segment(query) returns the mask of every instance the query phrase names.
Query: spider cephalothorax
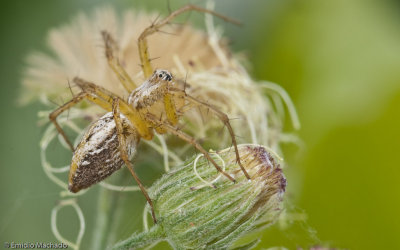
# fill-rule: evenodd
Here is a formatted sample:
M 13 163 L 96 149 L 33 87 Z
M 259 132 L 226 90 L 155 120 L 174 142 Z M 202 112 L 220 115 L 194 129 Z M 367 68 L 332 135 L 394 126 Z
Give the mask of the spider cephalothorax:
M 136 109 L 140 110 L 144 108 L 149 108 L 158 102 L 162 102 L 166 94 L 170 92 L 170 87 L 174 86 L 173 81 L 173 77 L 171 73 L 166 70 L 157 69 L 159 70 L 155 70 L 151 77 L 134 90 L 128 97 L 128 103 L 132 105 Z M 179 109 L 179 107 L 176 108 Z

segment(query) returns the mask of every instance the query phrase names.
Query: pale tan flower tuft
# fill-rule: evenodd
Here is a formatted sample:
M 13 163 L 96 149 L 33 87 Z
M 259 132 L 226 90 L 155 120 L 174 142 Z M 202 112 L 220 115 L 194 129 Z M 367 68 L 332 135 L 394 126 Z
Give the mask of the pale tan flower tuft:
M 94 82 L 121 96 L 127 95 L 116 77 L 108 66 L 104 53 L 104 47 L 101 35 L 102 29 L 110 32 L 115 38 L 119 45 L 119 58 L 132 78 L 138 82 L 143 82 L 138 54 L 137 39 L 141 32 L 158 18 L 156 13 L 148 14 L 143 12 L 125 11 L 120 18 L 112 8 L 104 7 L 94 11 L 93 15 L 89 17 L 82 13 L 78 15 L 68 24 L 50 31 L 47 40 L 51 54 L 39 52 L 32 53 L 27 59 L 28 66 L 24 74 L 23 83 L 24 89 L 19 102 L 26 103 L 39 97 L 43 101 L 49 98 L 70 97 L 68 89 L 67 80 L 77 76 Z M 187 68 L 189 73 L 193 71 L 189 65 L 197 64 L 194 69 L 207 69 L 221 65 L 212 49 L 208 44 L 208 39 L 205 33 L 194 29 L 188 25 L 180 25 L 176 24 L 165 27 L 162 32 L 157 33 L 149 37 L 149 47 L 155 68 L 166 68 L 174 72 L 180 66 Z M 183 65 L 176 66 L 176 56 Z
M 282 88 L 272 83 L 255 83 L 236 59 L 232 57 L 221 38 L 220 33 L 212 24 L 212 16 L 206 18 L 207 33 L 195 29 L 189 25 L 169 25 L 157 33 L 149 37 L 149 49 L 154 67 L 167 69 L 173 73 L 175 78 L 188 83 L 187 91 L 199 98 L 217 107 L 234 119 L 231 123 L 241 143 L 259 143 L 278 150 L 281 139 L 284 113 L 284 102 L 288 105 L 295 127 L 299 127 L 296 113 L 290 100 Z M 71 98 L 68 81 L 77 76 L 93 82 L 123 97 L 129 96 L 108 65 L 104 53 L 104 47 L 100 32 L 105 29 L 112 34 L 119 45 L 119 58 L 133 80 L 139 83 L 144 82 L 138 55 L 137 38 L 144 29 L 157 19 L 158 15 L 130 10 L 123 12 L 120 19 L 112 8 L 105 8 L 96 9 L 91 17 L 81 13 L 73 19 L 71 23 L 50 31 L 48 41 L 52 54 L 37 52 L 30 55 L 27 60 L 28 64 L 23 80 L 24 86 L 20 101 L 24 103 L 37 99 L 50 106 L 54 103 L 65 102 Z M 231 141 L 227 132 L 220 135 L 221 122 L 205 113 L 193 110 L 187 113 L 184 123 L 186 132 L 193 134 L 198 138 L 212 139 L 215 148 L 225 147 Z M 87 108 L 83 109 L 77 108 L 78 117 L 90 117 L 94 119 L 105 112 L 96 107 Z M 73 93 L 77 93 L 80 89 L 72 87 Z
M 269 152 L 279 151 L 281 141 L 286 138 L 282 130 L 286 104 L 295 129 L 300 126 L 294 107 L 285 91 L 274 83 L 254 81 L 240 63 L 228 50 L 219 30 L 214 27 L 211 16 L 205 15 L 207 32 L 197 30 L 188 24 L 184 25 L 170 25 L 148 38 L 149 51 L 153 67 L 171 71 L 177 83 L 187 84 L 186 91 L 201 100 L 213 105 L 228 115 L 237 138 L 238 144 L 243 143 L 260 144 L 268 147 Z M 128 10 L 119 15 L 111 8 L 106 7 L 95 10 L 91 16 L 79 14 L 68 24 L 50 31 L 47 40 L 51 53 L 34 52 L 27 59 L 28 65 L 23 78 L 23 90 L 19 101 L 24 104 L 38 99 L 49 108 L 38 113 L 42 123 L 48 122 L 48 114 L 57 107 L 53 103 L 65 102 L 78 93 L 79 89 L 72 85 L 72 95 L 69 89 L 69 81 L 77 76 L 101 86 L 123 98 L 129 95 L 107 63 L 101 33 L 104 29 L 113 36 L 119 47 L 118 56 L 121 63 L 133 80 L 139 84 L 144 81 L 138 54 L 137 40 L 140 33 L 157 19 L 158 13 L 148 14 L 143 12 Z M 222 131 L 223 123 L 206 110 L 192 109 L 185 114 L 180 122 L 182 130 L 198 139 L 205 139 L 207 148 L 217 150 L 231 145 L 231 138 L 226 129 Z M 171 163 L 175 166 L 182 165 L 186 157 L 192 155 L 192 146 L 171 135 L 164 136 L 156 135 L 157 139 L 143 142 L 139 149 L 147 157 L 152 158 L 156 154 L 163 158 L 165 172 L 169 171 Z M 75 146 L 88 124 L 106 113 L 99 107 L 83 102 L 58 117 L 59 124 L 70 132 L 75 131 Z M 53 167 L 46 156 L 46 150 L 56 138 L 67 148 L 65 141 L 56 136 L 59 134 L 52 123 L 47 128 L 40 143 L 42 165 L 46 174 L 52 181 L 63 189 L 61 196 L 75 195 L 67 191 L 67 181 L 57 176 L 68 171 L 69 167 Z M 281 194 L 286 182 L 281 178 L 265 179 L 265 173 L 257 173 L 261 182 L 274 188 L 265 189 L 267 193 L 261 193 L 261 198 L 249 215 L 253 219 L 253 212 L 268 205 L 268 209 L 281 204 Z M 52 229 L 58 240 L 66 242 L 57 230 L 56 217 L 57 212 L 62 206 L 69 205 L 75 206 L 80 222 L 80 232 L 77 241 L 69 246 L 78 249 L 85 227 L 84 218 L 75 200 L 54 208 L 52 216 Z M 123 187 L 102 181 L 100 185 L 108 190 L 119 191 L 139 191 L 137 186 Z M 271 223 L 270 217 L 258 220 L 258 226 Z M 283 176 L 278 167 L 273 176 L 278 177 Z M 269 202 L 271 195 L 278 197 Z

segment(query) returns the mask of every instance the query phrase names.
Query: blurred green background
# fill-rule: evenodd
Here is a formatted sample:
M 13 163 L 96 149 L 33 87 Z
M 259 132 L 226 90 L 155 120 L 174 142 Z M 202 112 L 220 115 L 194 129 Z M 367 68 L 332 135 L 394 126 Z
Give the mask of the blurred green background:
M 288 195 L 293 211 L 297 211 L 302 219 L 306 213 L 307 220 L 294 220 L 282 231 L 277 225 L 264 231 L 259 249 L 274 246 L 284 246 L 290 249 L 318 244 L 354 249 L 400 249 L 400 188 L 398 184 L 400 180 L 400 20 L 400 2 L 393 0 L 273 0 L 263 1 L 217 0 L 217 11 L 242 21 L 244 26 L 238 27 L 220 22 L 234 52 L 245 52 L 250 62 L 249 72 L 256 79 L 273 81 L 282 85 L 294 100 L 302 123 L 302 129 L 298 132 L 305 146 L 301 150 L 291 145 L 284 146 L 289 166 L 287 170 L 289 190 Z M 167 12 L 167 1 L 113 1 L 75 0 L 71 1 L 51 0 L 30 1 L 14 0 L 0 2 L 0 77 L 1 81 L 0 178 L 0 242 L 45 242 L 56 241 L 50 230 L 50 213 L 59 198 L 59 189 L 45 176 L 40 164 L 38 143 L 45 128 L 37 126 L 37 114 L 40 104 L 32 104 L 27 107 L 17 107 L 16 103 L 25 59 L 28 53 L 34 50 L 46 50 L 45 39 L 48 30 L 69 21 L 78 11 L 88 11 L 107 2 L 120 9 L 135 7 Z M 99 188 L 94 188 L 79 200 L 86 217 L 88 229 L 85 234 L 83 249 L 87 248 L 92 236 L 90 230 L 93 226 Z M 69 237 L 75 237 L 78 226 L 76 217 L 71 210 L 65 209 L 60 222 L 62 233 Z M 120 230 L 130 235 L 130 224 L 140 228 L 142 213 L 125 218 L 126 226 Z M 124 200 L 142 206 L 145 200 L 139 194 L 133 194 Z M 171 8 L 175 9 L 183 5 L 186 1 L 170 1 Z M 195 14 L 193 18 L 201 21 L 201 15 Z M 63 160 L 68 161 L 68 154 Z

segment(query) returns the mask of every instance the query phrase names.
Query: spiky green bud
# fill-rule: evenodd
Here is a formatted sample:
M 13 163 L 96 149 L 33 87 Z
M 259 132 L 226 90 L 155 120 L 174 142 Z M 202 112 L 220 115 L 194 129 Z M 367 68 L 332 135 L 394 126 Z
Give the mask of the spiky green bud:
M 219 177 L 214 181 L 217 175 L 215 168 L 202 157 L 198 156 L 191 159 L 183 166 L 165 175 L 150 188 L 150 195 L 153 200 L 158 224 L 148 231 L 135 235 L 128 239 L 117 244 L 115 248 L 137 248 L 159 240 L 166 240 L 176 249 L 226 249 L 233 244 L 236 239 L 251 230 L 262 225 L 268 225 L 276 219 L 281 209 L 282 197 L 285 190 L 286 180 L 279 165 L 271 154 L 263 147 L 257 146 L 239 145 L 239 151 L 242 163 L 251 177 L 248 181 L 236 163 L 235 154 L 231 148 L 212 155 L 215 161 L 225 167 L 225 171 L 231 174 L 237 182 L 233 183 L 223 176 Z

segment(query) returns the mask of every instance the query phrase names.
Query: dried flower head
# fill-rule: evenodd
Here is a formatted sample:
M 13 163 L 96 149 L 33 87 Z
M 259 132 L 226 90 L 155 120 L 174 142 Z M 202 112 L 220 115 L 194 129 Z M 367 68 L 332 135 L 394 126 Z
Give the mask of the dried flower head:
M 207 32 L 197 30 L 188 24 L 180 25 L 171 25 L 148 38 L 150 54 L 154 67 L 167 69 L 182 83 L 186 83 L 186 92 L 213 105 L 235 120 L 231 122 L 239 143 L 251 143 L 265 145 L 279 152 L 279 143 L 288 138 L 282 131 L 284 114 L 286 105 L 292 119 L 294 128 L 300 128 L 297 116 L 289 97 L 281 87 L 273 83 L 254 81 L 227 48 L 219 30 L 214 27 L 211 15 L 205 15 Z M 50 31 L 48 41 L 52 54 L 39 52 L 33 53 L 27 59 L 28 66 L 24 74 L 23 85 L 20 102 L 25 104 L 34 100 L 39 100 L 50 108 L 39 113 L 42 123 L 48 122 L 48 115 L 54 108 L 54 102 L 65 102 L 78 93 L 78 89 L 69 86 L 69 80 L 79 76 L 123 97 L 130 95 L 122 87 L 118 79 L 109 67 L 105 55 L 101 35 L 102 30 L 108 31 L 115 39 L 118 45 L 118 56 L 122 65 L 137 84 L 145 80 L 139 64 L 137 41 L 139 34 L 156 19 L 158 15 L 129 10 L 120 15 L 110 8 L 101 8 L 94 11 L 92 17 L 80 13 L 71 23 Z M 248 205 L 244 218 L 258 220 L 262 213 L 261 207 L 271 212 L 266 206 L 272 206 L 270 201 L 284 189 L 282 178 L 278 182 L 280 170 L 273 170 L 274 178 L 270 179 L 258 167 L 253 167 L 260 173 L 252 173 L 260 178 L 248 183 L 243 182 L 233 188 L 237 192 L 247 192 L 252 189 L 252 201 L 258 201 Z M 198 139 L 206 139 L 208 147 L 215 149 L 224 148 L 232 142 L 228 132 L 221 130 L 221 123 L 205 110 L 194 110 L 185 113 L 182 130 Z M 177 137 L 156 135 L 158 140 L 148 141 L 138 149 L 153 157 L 150 148 L 163 158 L 164 168 L 167 172 L 171 163 L 177 166 L 182 164 L 185 158 L 191 155 L 188 151 L 191 147 L 183 144 Z M 87 125 L 101 117 L 105 112 L 98 107 L 84 102 L 59 117 L 58 121 L 61 126 L 75 132 L 77 143 Z M 62 195 L 69 195 L 67 181 L 56 175 L 68 171 L 68 167 L 58 168 L 52 166 L 46 155 L 46 150 L 57 136 L 57 132 L 53 125 L 49 125 L 40 144 L 42 164 L 45 172 L 50 179 L 63 189 Z M 117 191 L 137 191 L 137 186 L 123 188 L 103 182 L 102 186 L 107 189 Z M 266 156 L 261 165 L 270 160 L 267 170 L 279 169 L 270 157 Z M 160 207 L 159 214 L 167 221 L 172 215 Z M 78 249 L 83 232 L 75 244 Z M 218 188 L 212 192 L 217 193 L 225 189 Z M 210 173 L 202 169 L 201 176 Z M 204 192 L 211 189 L 201 189 L 194 192 Z M 79 214 L 82 226 L 84 224 L 83 216 Z M 153 189 L 153 196 L 158 196 L 157 190 Z M 264 184 L 269 186 L 267 190 L 262 188 Z M 63 140 L 59 140 L 61 144 L 67 147 Z M 55 228 L 57 239 L 61 238 Z M 277 182 L 271 182 L 276 177 Z
M 255 83 L 236 59 L 230 55 L 218 31 L 213 26 L 211 16 L 206 19 L 208 34 L 197 30 L 189 25 L 170 25 L 164 30 L 149 37 L 149 47 L 155 68 L 165 68 L 172 72 L 175 77 L 188 83 L 187 91 L 193 95 L 212 104 L 236 120 L 233 124 L 243 142 L 261 143 L 277 150 L 281 137 L 282 119 L 284 111 L 283 102 L 287 104 L 296 128 L 299 127 L 297 117 L 290 101 L 283 89 L 273 83 Z M 28 65 L 23 80 L 24 86 L 20 101 L 24 103 L 37 99 L 52 107 L 52 102 L 62 102 L 71 98 L 68 81 L 78 76 L 103 87 L 125 98 L 129 94 L 122 87 L 117 78 L 108 65 L 104 53 L 101 36 L 101 30 L 108 30 L 118 42 L 120 60 L 133 80 L 139 83 L 144 81 L 138 58 L 137 39 L 141 31 L 157 18 L 157 14 L 146 14 L 142 12 L 127 11 L 118 19 L 115 11 L 109 8 L 95 10 L 92 19 L 81 13 L 68 25 L 49 31 L 48 44 L 52 51 L 51 55 L 38 52 L 32 54 L 27 58 Z M 218 122 L 208 116 L 206 112 L 189 112 L 186 121 L 186 131 L 200 138 L 213 138 L 216 133 L 220 131 Z M 78 107 L 79 116 L 96 118 L 103 114 L 102 110 L 85 106 Z M 228 143 L 230 138 L 226 135 L 210 144 L 218 146 Z M 75 95 L 79 89 L 72 88 Z M 282 103 L 279 94 L 284 98 Z
M 253 229 L 269 225 L 276 220 L 282 209 L 282 199 L 286 185 L 286 180 L 275 158 L 263 147 L 251 145 L 240 145 L 239 150 L 245 168 L 252 177 L 251 181 L 247 180 L 237 169 L 235 161 L 235 155 L 231 148 L 226 149 L 214 155 L 214 159 L 223 162 L 227 172 L 233 175 L 239 183 L 233 184 L 225 178 L 221 178 L 211 181 L 216 175 L 216 171 L 209 167 L 205 159 L 198 156 L 191 159 L 181 167 L 165 175 L 151 187 L 150 191 L 159 220 L 158 224 L 148 231 L 133 236 L 125 241 L 119 243 L 114 247 L 122 249 L 137 248 L 162 239 L 166 240 L 176 249 L 226 249 L 230 246 L 243 234 Z M 201 184 L 206 180 L 210 180 L 209 184 L 215 185 L 215 187 L 205 187 Z
M 71 23 L 50 31 L 47 40 L 52 54 L 37 52 L 30 55 L 27 60 L 28 66 L 23 80 L 24 90 L 20 99 L 23 104 L 40 97 L 43 102 L 47 99 L 63 97 L 70 98 L 67 88 L 67 79 L 71 79 L 76 76 L 89 80 L 121 96 L 126 96 L 126 93 L 109 67 L 104 54 L 104 47 L 101 35 L 102 29 L 109 32 L 117 39 L 120 60 L 132 78 L 138 82 L 144 81 L 141 71 L 137 45 L 137 39 L 142 31 L 159 17 L 156 13 L 150 14 L 139 12 L 125 11 L 120 19 L 112 8 L 102 8 L 96 10 L 91 18 L 82 13 L 77 16 Z M 202 32 L 198 31 L 187 25 L 172 25 L 155 34 L 148 38 L 152 57 L 155 68 L 177 69 L 177 62 L 175 58 L 179 57 L 179 62 L 188 65 L 198 65 L 194 68 L 208 69 L 220 65 L 219 60 L 209 45 L 207 36 Z

